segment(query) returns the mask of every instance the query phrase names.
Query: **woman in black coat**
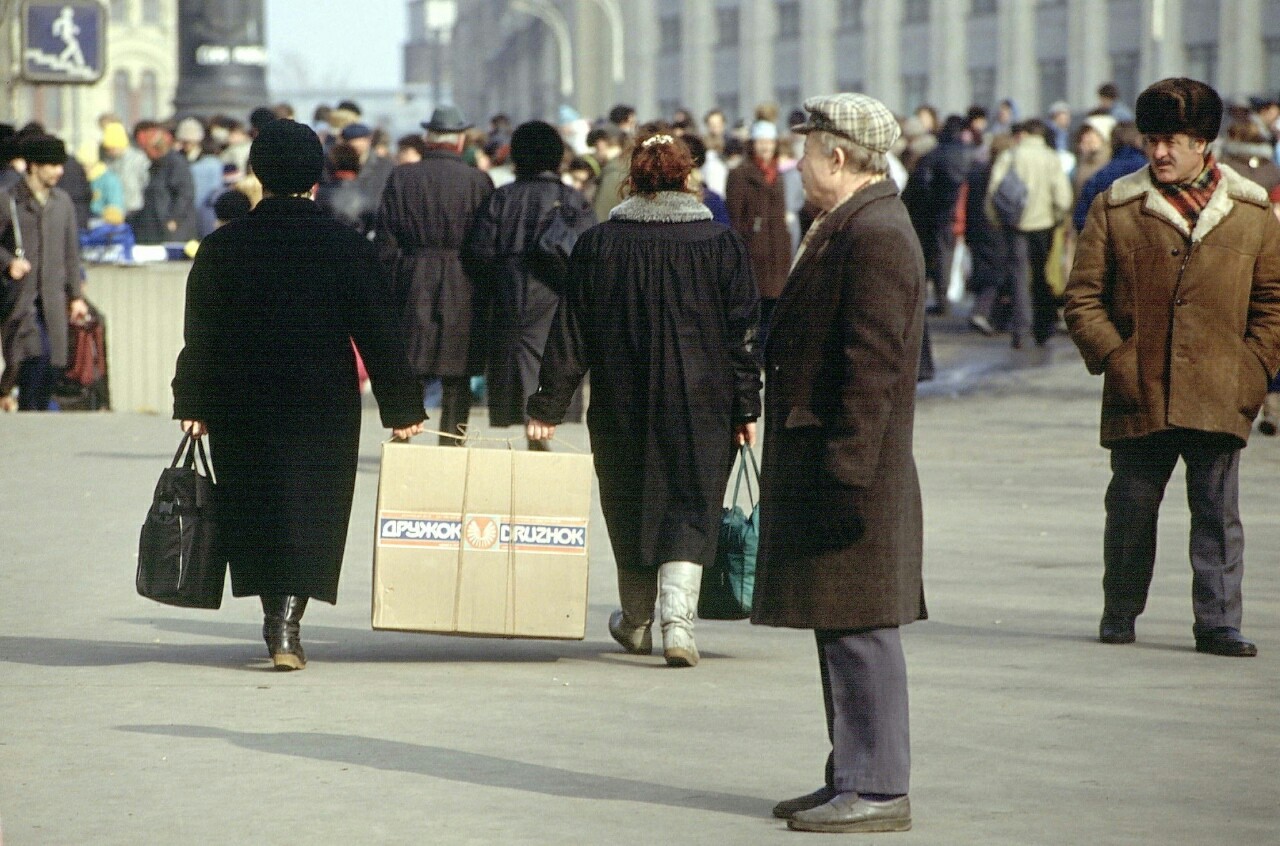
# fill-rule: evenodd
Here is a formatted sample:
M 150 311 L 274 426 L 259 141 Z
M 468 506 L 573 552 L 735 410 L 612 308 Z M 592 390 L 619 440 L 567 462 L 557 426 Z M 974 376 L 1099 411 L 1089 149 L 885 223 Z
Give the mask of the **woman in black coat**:
M 571 256 L 568 286 L 545 352 L 539 390 L 528 402 L 530 440 L 551 438 L 585 372 L 591 371 L 592 395 L 587 415 L 603 510 L 617 564 L 621 609 L 610 616 L 610 633 L 630 653 L 649 654 L 654 604 L 658 600 L 665 660 L 672 666 L 694 666 L 699 657 L 691 634 L 703 567 L 714 561 L 721 509 L 737 443 L 753 443 L 760 406 L 760 377 L 748 347 L 757 329 L 758 297 L 745 244 L 733 231 L 711 221 L 711 212 L 685 188 L 693 163 L 687 147 L 667 135 L 652 136 L 637 146 L 630 163 L 630 197 L 612 210 L 610 220 L 584 233 Z
M 515 166 L 517 180 L 494 191 L 481 206 L 465 243 L 462 262 L 474 284 L 473 343 L 488 346 L 481 354 L 486 366 L 490 425 L 501 427 L 525 424 L 525 401 L 536 389 L 544 349 L 566 280 L 543 271 L 533 272 L 527 258 L 556 207 L 564 206 L 582 231 L 596 223 L 594 212 L 581 193 L 561 182 L 558 173 L 565 146 L 556 128 L 538 120 L 519 125 L 511 139 L 511 156 Z
M 352 338 L 368 367 L 383 423 L 400 439 L 420 433 L 424 416 L 419 384 L 409 367 L 404 342 L 388 295 L 389 282 L 368 240 L 322 213 L 309 196 L 322 171 L 323 153 L 318 137 L 304 125 L 281 119 L 266 126 L 254 142 L 249 158 L 264 188 L 264 198 L 250 214 L 217 230 L 203 241 L 188 278 L 184 346 L 174 380 L 174 417 L 196 438 L 208 432 L 218 476 L 220 530 L 235 596 L 260 595 L 264 612 L 264 638 L 277 669 L 301 669 L 305 664 L 298 625 L 309 597 L 335 603 L 357 468 L 361 408 Z

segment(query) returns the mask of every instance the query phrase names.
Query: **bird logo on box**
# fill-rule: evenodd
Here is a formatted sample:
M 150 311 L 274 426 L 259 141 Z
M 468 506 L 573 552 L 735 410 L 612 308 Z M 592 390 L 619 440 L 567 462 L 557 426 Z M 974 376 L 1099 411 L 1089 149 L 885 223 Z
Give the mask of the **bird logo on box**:
M 495 518 L 487 516 L 471 516 L 467 518 L 464 530 L 464 536 L 468 547 L 477 550 L 483 551 L 492 549 L 499 540 L 499 529 L 498 522 Z

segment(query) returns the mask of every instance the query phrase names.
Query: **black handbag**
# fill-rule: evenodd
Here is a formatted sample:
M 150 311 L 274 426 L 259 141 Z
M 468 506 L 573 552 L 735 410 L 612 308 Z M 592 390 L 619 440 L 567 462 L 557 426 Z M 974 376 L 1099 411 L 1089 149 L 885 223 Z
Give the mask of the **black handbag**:
M 590 211 L 579 209 L 558 201 L 553 204 L 547 217 L 525 255 L 526 266 L 534 276 L 558 293 L 563 293 L 571 254 L 579 236 L 594 224 L 594 218 Z
M 136 587 L 140 596 L 177 607 L 218 609 L 221 605 L 228 562 L 218 551 L 215 501 L 215 479 L 202 441 L 187 434 L 183 438 L 170 467 L 162 472 L 140 534 Z
M 697 613 L 700 618 L 710 620 L 739 620 L 751 617 L 758 543 L 758 509 L 752 489 L 751 476 L 755 476 L 757 488 L 759 484 L 759 472 L 754 453 L 747 444 L 740 449 L 739 464 L 731 505 L 723 509 L 715 563 L 703 569 Z M 737 503 L 741 485 L 745 478 L 752 512 L 748 515 Z

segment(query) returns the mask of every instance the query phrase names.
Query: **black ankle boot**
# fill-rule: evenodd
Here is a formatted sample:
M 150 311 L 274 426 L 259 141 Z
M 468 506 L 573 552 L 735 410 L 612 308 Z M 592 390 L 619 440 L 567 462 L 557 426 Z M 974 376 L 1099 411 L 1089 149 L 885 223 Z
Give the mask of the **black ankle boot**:
M 307 605 L 308 597 L 291 595 L 279 596 L 265 596 L 261 597 L 264 614 L 263 635 L 275 668 L 279 670 L 305 669 L 306 661 L 300 638 L 300 621 Z

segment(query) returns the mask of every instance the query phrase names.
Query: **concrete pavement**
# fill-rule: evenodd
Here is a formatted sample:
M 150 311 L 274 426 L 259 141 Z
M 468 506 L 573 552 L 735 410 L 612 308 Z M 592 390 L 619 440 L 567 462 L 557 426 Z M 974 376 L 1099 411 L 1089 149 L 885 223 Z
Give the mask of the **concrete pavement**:
M 310 608 L 302 626 L 311 666 L 297 674 L 268 672 L 256 602 L 228 598 L 220 612 L 187 611 L 148 603 L 133 592 L 136 535 L 159 470 L 171 457 L 178 431 L 172 420 L 136 415 L 0 415 L 0 802 L 4 844 L 346 844 L 793 843 L 808 839 L 768 816 L 772 803 L 818 786 L 827 749 L 812 636 L 733 623 L 700 623 L 701 666 L 680 672 L 618 651 L 604 627 L 617 590 L 603 524 L 595 513 L 588 632 L 584 642 L 512 641 L 373 632 L 368 624 L 373 514 L 381 429 L 367 414 L 356 500 L 339 603 Z M 944 377 L 924 391 L 916 427 L 926 513 L 926 590 L 932 620 L 905 629 L 912 698 L 914 831 L 857 841 L 911 844 L 1215 844 L 1246 846 L 1280 843 L 1280 493 L 1280 441 L 1255 437 L 1242 461 L 1242 507 L 1248 542 L 1244 631 L 1260 643 L 1258 659 L 1198 656 L 1192 649 L 1186 506 L 1179 469 L 1165 500 L 1155 583 L 1133 647 L 1096 644 L 1106 453 L 1096 445 L 1100 381 L 1088 376 L 1064 338 L 1039 363 L 942 320 L 934 334 Z M 565 438 L 585 444 L 582 427 L 566 427 Z

